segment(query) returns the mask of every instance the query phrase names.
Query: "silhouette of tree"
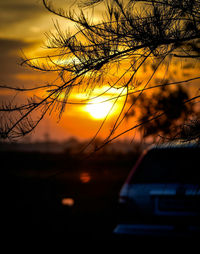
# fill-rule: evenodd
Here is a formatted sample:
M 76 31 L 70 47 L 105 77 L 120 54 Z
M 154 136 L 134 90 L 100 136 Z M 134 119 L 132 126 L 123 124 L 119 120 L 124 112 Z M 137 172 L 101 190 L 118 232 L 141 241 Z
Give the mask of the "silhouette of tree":
M 161 137 L 165 140 L 168 139 L 173 140 L 181 130 L 184 123 L 188 121 L 188 116 L 196 115 L 195 105 L 191 103 L 183 104 L 183 101 L 188 101 L 189 97 L 187 90 L 182 87 L 176 87 L 172 90 L 169 86 L 160 86 L 157 91 L 153 93 L 149 96 L 144 93 L 140 97 L 137 102 L 136 106 L 134 107 L 139 109 L 135 111 L 140 112 L 138 118 L 141 123 L 146 122 L 150 116 L 157 112 L 166 112 L 163 116 L 145 124 L 145 126 L 141 125 L 139 128 L 143 133 L 143 138 L 151 136 L 156 139 Z M 131 111 L 127 117 L 134 115 L 134 111 Z M 137 99 L 133 96 L 131 99 L 134 101 Z
M 13 105 L 12 101 L 1 106 L 1 120 L 0 133 L 2 138 L 18 138 L 33 131 L 46 114 L 54 111 L 58 112 L 59 119 L 70 102 L 70 93 L 85 90 L 90 95 L 87 100 L 79 103 L 92 103 L 94 98 L 90 93 L 98 86 L 110 85 L 105 93 L 114 88 L 118 94 L 109 99 L 115 104 L 123 96 L 124 103 L 105 143 L 105 144 L 117 138 L 127 132 L 143 125 L 148 127 L 146 135 L 155 133 L 156 129 L 161 123 L 164 135 L 164 128 L 168 129 L 167 120 L 176 119 L 176 115 L 171 115 L 168 110 L 168 104 L 175 109 L 179 116 L 183 110 L 188 110 L 187 103 L 200 97 L 199 93 L 189 99 L 184 92 L 178 88 L 171 94 L 168 101 L 166 86 L 178 86 L 182 84 L 187 84 L 199 80 L 200 76 L 196 76 L 186 79 L 171 81 L 166 84 L 162 78 L 158 86 L 153 83 L 160 68 L 165 68 L 166 74 L 170 64 L 174 59 L 194 59 L 197 65 L 200 54 L 200 1 L 194 0 L 129 0 L 125 1 L 117 0 L 104 1 L 98 0 L 82 1 L 80 5 L 82 9 L 77 15 L 74 11 L 56 7 L 54 2 L 43 0 L 44 7 L 50 12 L 62 18 L 74 22 L 77 28 L 77 32 L 73 34 L 60 28 L 59 24 L 55 22 L 56 32 L 47 34 L 47 47 L 52 53 L 45 57 L 25 58 L 21 64 L 33 69 L 57 74 L 57 80 L 39 87 L 27 88 L 9 87 L 2 84 L 1 88 L 21 92 L 45 90 L 45 94 L 42 98 L 38 96 L 34 96 L 21 105 Z M 132 110 L 139 99 L 145 101 L 143 94 L 149 90 L 154 91 L 157 86 L 162 87 L 159 94 L 155 95 L 152 103 L 157 104 L 159 111 L 152 112 L 151 106 L 144 103 L 142 107 L 143 119 L 130 128 L 119 134 L 115 134 L 116 131 Z M 96 23 L 84 13 L 84 8 L 94 6 L 98 4 L 105 4 L 105 14 L 103 20 Z M 134 100 L 129 104 L 129 96 L 137 93 Z M 145 71 L 150 63 L 152 67 L 151 70 Z M 142 80 L 141 69 L 146 76 Z M 107 116 L 102 123 L 101 128 L 106 120 Z M 154 129 L 150 131 L 150 126 Z

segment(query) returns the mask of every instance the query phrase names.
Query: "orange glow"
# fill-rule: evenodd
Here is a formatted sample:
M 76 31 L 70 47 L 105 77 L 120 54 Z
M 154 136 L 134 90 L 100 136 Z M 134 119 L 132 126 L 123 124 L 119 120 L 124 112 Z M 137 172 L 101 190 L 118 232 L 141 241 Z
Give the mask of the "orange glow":
M 110 115 L 114 113 L 116 111 L 113 108 L 113 103 L 109 101 L 101 103 L 102 101 L 102 99 L 100 98 L 96 98 L 98 99 L 93 100 L 93 104 L 87 104 L 84 109 L 84 111 L 88 112 L 92 118 L 97 119 L 104 119 L 108 114 Z
M 71 198 L 63 198 L 61 202 L 63 204 L 61 205 L 68 206 L 73 206 L 74 204 L 74 200 Z
M 79 92 L 73 91 L 70 95 L 68 102 L 69 103 L 66 108 L 64 115 L 69 117 L 74 115 L 80 119 L 92 120 L 94 121 L 103 120 L 107 115 L 111 117 L 118 114 L 122 107 L 125 99 L 124 94 L 125 96 L 125 89 L 121 88 L 120 89 L 110 88 L 108 86 L 104 86 L 100 88 L 95 88 L 90 95 L 90 98 L 86 92 Z M 65 93 L 61 93 L 58 98 L 62 101 L 65 97 Z M 40 96 L 46 96 L 46 92 L 41 90 L 40 92 Z
M 91 181 L 91 175 L 89 173 L 85 172 L 84 172 L 80 174 L 80 179 L 82 183 L 87 183 Z

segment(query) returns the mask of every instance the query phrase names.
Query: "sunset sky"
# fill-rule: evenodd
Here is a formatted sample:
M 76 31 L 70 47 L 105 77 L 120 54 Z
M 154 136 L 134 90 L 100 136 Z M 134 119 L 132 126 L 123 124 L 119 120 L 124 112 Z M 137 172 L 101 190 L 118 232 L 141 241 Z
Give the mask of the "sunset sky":
M 0 58 L 0 80 L 1 84 L 26 87 L 36 85 L 40 85 L 47 81 L 51 80 L 51 75 L 34 71 L 21 66 L 19 65 L 24 53 L 28 57 L 33 57 L 40 56 L 43 52 L 46 38 L 44 34 L 54 29 L 53 22 L 57 20 L 56 16 L 49 13 L 43 6 L 41 0 L 7 0 L 0 2 L 1 29 L 0 32 L 0 47 L 1 51 Z M 33 132 L 34 139 L 43 139 L 46 134 L 48 133 L 52 139 L 56 139 L 61 140 L 71 136 L 74 136 L 80 139 L 91 138 L 97 131 L 103 119 L 112 106 L 112 102 L 107 102 L 103 104 L 76 106 L 69 105 L 61 120 L 57 122 L 56 116 L 47 116 L 46 119 L 41 122 L 36 131 Z M 65 28 L 70 27 L 73 31 L 73 25 L 69 22 L 58 19 L 60 24 L 62 24 Z M 1 98 L 3 101 L 7 99 L 9 95 L 2 90 L 1 93 Z M 64 2 L 67 9 L 72 5 L 72 1 L 60 1 L 62 5 Z M 109 129 L 111 119 L 105 127 Z M 110 96 L 108 95 L 102 99 L 106 99 Z M 105 112 L 101 111 L 103 107 Z M 97 93 L 102 92 L 100 89 Z M 100 100 L 96 100 L 97 104 Z
M 24 67 L 19 65 L 24 53 L 29 58 L 39 56 L 45 51 L 44 46 L 46 38 L 44 33 L 53 31 L 54 27 L 53 23 L 58 20 L 62 28 L 66 29 L 70 28 L 73 32 L 73 25 L 71 22 L 61 19 L 50 13 L 43 7 L 41 0 L 2 0 L 0 3 L 1 30 L 0 28 L 0 80 L 1 84 L 9 86 L 16 86 L 29 87 L 44 84 L 54 78 L 51 74 L 33 71 Z M 43 139 L 48 132 L 51 139 L 62 140 L 72 136 L 82 139 L 87 139 L 93 137 L 100 126 L 104 118 L 112 107 L 112 103 L 108 101 L 102 104 L 99 98 L 98 98 L 93 101 L 94 105 L 84 104 L 86 105 L 69 105 L 66 110 L 62 118 L 59 122 L 56 116 L 53 114 L 42 121 L 32 136 L 33 140 Z M 102 130 L 98 136 L 104 138 L 108 131 L 112 126 L 113 122 L 123 103 L 124 98 L 121 98 L 111 111 L 110 116 Z M 69 8 L 76 8 L 76 5 L 71 5 L 77 1 L 64 0 L 59 1 L 55 1 L 58 6 Z M 76 102 L 78 100 L 87 98 L 86 93 L 72 95 L 71 100 Z M 100 5 L 92 18 L 98 20 L 101 16 L 102 7 Z M 6 101 L 11 95 L 1 89 L 1 100 Z M 107 100 L 116 93 L 110 89 L 109 93 L 104 95 L 101 100 Z M 94 97 L 106 90 L 107 87 L 96 89 L 92 96 Z M 132 132 L 121 138 L 132 138 L 135 134 Z M 129 124 L 126 120 L 121 130 L 126 129 Z M 23 100 L 19 94 L 17 100 Z

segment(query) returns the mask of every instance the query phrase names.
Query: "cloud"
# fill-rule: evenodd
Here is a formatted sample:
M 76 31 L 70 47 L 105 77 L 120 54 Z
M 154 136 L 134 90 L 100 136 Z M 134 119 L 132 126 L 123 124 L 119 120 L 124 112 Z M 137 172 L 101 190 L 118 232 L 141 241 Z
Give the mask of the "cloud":
M 32 72 L 24 68 L 19 65 L 20 61 L 20 49 L 23 49 L 28 48 L 34 45 L 34 43 L 26 42 L 22 40 L 18 40 L 0 39 L 0 48 L 1 52 L 0 57 L 0 82 L 8 85 L 12 85 L 16 80 L 16 75 L 23 74 L 27 74 Z
M 26 42 L 22 40 L 10 39 L 8 39 L 0 38 L 0 47 L 1 51 L 0 58 L 1 64 L 3 59 L 2 58 L 10 56 L 14 54 L 13 58 L 14 57 L 16 57 L 16 52 L 19 52 L 20 49 L 29 47 L 34 44 L 30 42 Z
M 33 19 L 37 18 L 43 14 L 44 13 L 44 9 L 42 5 L 33 1 L 27 2 L 29 1 L 14 1 L 9 0 L 2 2 L 0 4 L 1 26 L 2 27 L 9 26 L 17 23 L 20 22 L 24 21 L 28 19 Z
M 14 25 L 17 23 L 29 20 L 34 20 L 39 18 L 43 16 L 44 15 L 53 15 L 46 10 L 42 3 L 42 0 L 28 0 L 30 1 L 24 0 L 8 0 L 4 1 L 0 1 L 0 11 L 1 21 L 0 26 L 3 27 L 10 25 Z M 65 6 L 66 8 L 72 6 L 72 3 L 76 1 L 66 0 L 60 0 L 58 1 L 52 1 L 54 6 L 57 8 L 63 7 Z
M 23 36 L 24 37 L 30 37 L 39 36 L 38 33 L 45 30 L 49 25 L 48 19 L 50 14 L 45 9 L 42 4 L 42 1 L 31 0 L 27 1 L 18 0 L 8 0 L 4 1 L 0 1 L 0 15 L 1 19 L 0 26 L 0 37 L 7 38 L 15 38 L 19 39 Z M 32 27 L 37 27 L 37 29 L 33 30 Z

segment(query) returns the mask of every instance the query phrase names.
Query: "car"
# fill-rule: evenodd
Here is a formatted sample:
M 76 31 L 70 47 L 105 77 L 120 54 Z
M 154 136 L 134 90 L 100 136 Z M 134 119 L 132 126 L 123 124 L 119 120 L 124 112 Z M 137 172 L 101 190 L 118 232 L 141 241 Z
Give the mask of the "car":
M 200 145 L 196 143 L 165 143 L 167 144 L 156 145 L 152 146 L 143 152 L 141 156 L 136 163 L 122 187 L 119 196 L 119 209 L 118 224 L 114 230 L 114 234 L 164 236 L 193 236 L 200 235 L 200 149 Z

